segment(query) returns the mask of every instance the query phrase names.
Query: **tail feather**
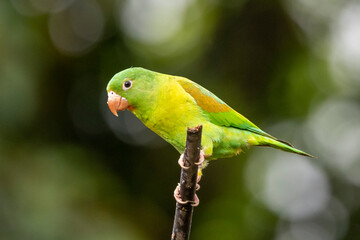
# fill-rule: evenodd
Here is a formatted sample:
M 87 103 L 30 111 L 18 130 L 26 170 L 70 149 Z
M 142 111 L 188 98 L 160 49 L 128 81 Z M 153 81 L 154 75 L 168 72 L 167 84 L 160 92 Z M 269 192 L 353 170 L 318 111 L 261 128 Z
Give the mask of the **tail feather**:
M 279 149 L 285 151 L 298 154 L 301 155 L 314 158 L 315 157 L 305 152 L 295 148 L 294 146 L 289 143 L 282 140 L 259 136 L 257 140 L 258 140 L 258 146 L 268 146 Z

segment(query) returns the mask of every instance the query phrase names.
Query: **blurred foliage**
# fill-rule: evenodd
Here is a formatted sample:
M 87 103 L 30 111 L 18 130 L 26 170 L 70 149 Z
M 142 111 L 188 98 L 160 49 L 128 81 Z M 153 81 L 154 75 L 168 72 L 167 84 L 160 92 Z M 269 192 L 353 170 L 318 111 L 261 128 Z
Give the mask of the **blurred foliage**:
M 160 72 L 187 77 L 203 85 L 266 131 L 318 157 L 309 159 L 270 149 L 252 149 L 236 158 L 212 162 L 205 172 L 199 194 L 202 203 L 195 209 L 191 239 L 312 240 L 358 239 L 360 219 L 360 90 L 360 3 L 355 1 L 325 0 L 224 1 L 182 0 L 106 0 L 4 0 L 0 4 L 0 239 L 166 239 L 170 237 L 175 204 L 172 194 L 179 178 L 178 154 L 171 146 L 147 129 L 128 112 L 123 112 L 116 119 L 107 108 L 105 86 L 115 73 L 132 66 L 140 66 Z

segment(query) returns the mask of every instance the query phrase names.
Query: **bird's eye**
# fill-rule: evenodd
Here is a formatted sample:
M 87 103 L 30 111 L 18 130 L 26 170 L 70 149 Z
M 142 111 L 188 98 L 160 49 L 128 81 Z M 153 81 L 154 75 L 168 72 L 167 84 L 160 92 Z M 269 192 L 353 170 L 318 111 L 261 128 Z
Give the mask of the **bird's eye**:
M 123 90 L 125 91 L 129 90 L 132 86 L 132 81 L 125 81 L 123 84 Z

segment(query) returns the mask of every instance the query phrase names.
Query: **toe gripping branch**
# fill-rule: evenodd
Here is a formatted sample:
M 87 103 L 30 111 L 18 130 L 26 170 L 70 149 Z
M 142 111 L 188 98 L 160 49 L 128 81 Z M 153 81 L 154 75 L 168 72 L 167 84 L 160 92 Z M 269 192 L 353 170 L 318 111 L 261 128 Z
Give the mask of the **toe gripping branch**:
M 195 191 L 199 190 L 200 189 L 200 185 L 198 184 L 201 178 L 201 169 L 203 168 L 203 164 L 205 159 L 205 155 L 203 150 L 200 150 L 200 155 L 199 153 L 198 161 L 194 162 L 193 161 L 193 165 L 197 166 L 197 175 L 196 180 Z M 181 194 L 180 191 L 181 186 L 180 183 L 179 183 L 174 192 L 174 197 L 178 203 L 183 204 L 191 203 L 191 205 L 195 207 L 199 205 L 199 199 L 195 193 L 193 200 L 182 200 Z M 190 167 L 191 167 L 190 162 L 186 163 L 184 159 L 184 154 L 181 154 L 180 159 L 179 157 L 178 163 L 182 169 L 186 170 L 184 171 L 189 171 Z M 190 185 L 192 185 L 192 181 L 191 180 Z M 191 188 L 194 186 L 190 186 Z M 182 179 L 181 180 L 183 183 Z
M 188 128 L 187 134 L 186 147 L 184 154 L 180 157 L 179 162 L 180 166 L 182 167 L 181 172 L 180 182 L 174 192 L 174 196 L 177 202 L 174 220 L 173 230 L 171 238 L 176 240 L 183 239 L 189 239 L 192 217 L 194 206 L 198 206 L 199 201 L 195 193 L 199 188 L 197 183 L 198 177 L 199 164 L 201 168 L 201 165 L 204 159 L 203 160 L 204 153 L 200 152 L 201 146 L 201 141 L 202 125 L 192 128 Z

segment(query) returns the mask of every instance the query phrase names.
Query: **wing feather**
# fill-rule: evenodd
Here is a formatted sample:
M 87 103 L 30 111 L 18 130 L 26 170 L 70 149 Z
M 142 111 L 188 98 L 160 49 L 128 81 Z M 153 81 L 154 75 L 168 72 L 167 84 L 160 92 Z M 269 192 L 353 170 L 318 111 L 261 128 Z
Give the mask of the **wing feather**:
M 271 138 L 280 141 L 274 137 L 263 131 L 250 121 L 242 115 L 234 110 L 230 107 L 223 101 L 215 95 L 206 89 L 196 83 L 189 80 L 185 78 L 180 77 L 176 77 L 176 80 L 183 89 L 190 95 L 191 95 L 198 105 L 208 117 L 210 121 L 215 124 L 220 126 L 237 128 L 243 130 L 249 131 L 257 134 Z M 283 142 L 291 146 L 291 145 L 283 141 Z

